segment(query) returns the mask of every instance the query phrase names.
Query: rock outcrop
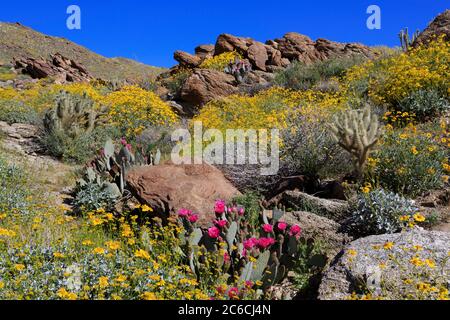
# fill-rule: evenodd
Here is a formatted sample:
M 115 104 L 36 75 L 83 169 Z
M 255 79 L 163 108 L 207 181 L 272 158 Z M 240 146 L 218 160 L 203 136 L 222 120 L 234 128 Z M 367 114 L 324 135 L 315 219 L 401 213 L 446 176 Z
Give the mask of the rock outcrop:
M 237 92 L 238 90 L 235 84 L 235 78 L 232 76 L 220 71 L 205 69 L 200 69 L 195 71 L 192 75 L 190 75 L 184 83 L 181 90 L 181 99 L 186 102 L 195 106 L 203 105 L 209 101 L 222 96 L 226 96 Z M 191 114 L 195 112 L 195 110 L 189 110 Z
M 194 69 L 193 74 L 188 77 L 181 91 L 180 102 L 190 105 L 200 107 L 211 100 L 237 92 L 251 90 L 253 86 L 264 85 L 274 77 L 274 73 L 285 68 L 294 61 L 300 61 L 308 64 L 334 57 L 361 55 L 367 57 L 372 57 L 376 54 L 368 47 L 360 44 L 350 43 L 338 43 L 323 39 L 313 40 L 306 36 L 297 33 L 291 32 L 278 39 L 268 41 L 264 43 L 245 37 L 240 37 L 229 34 L 221 34 L 214 45 L 201 45 L 195 48 L 195 55 L 180 51 L 175 51 L 174 58 L 180 63 L 169 72 L 173 74 L 180 68 L 189 68 Z M 234 51 L 238 53 L 251 65 L 252 71 L 248 72 L 245 83 L 238 82 L 232 76 L 228 76 L 224 72 L 198 69 L 204 60 L 225 53 Z
M 152 207 L 157 215 L 167 216 L 177 213 L 179 209 L 186 208 L 200 215 L 199 221 L 200 225 L 208 225 L 214 215 L 213 209 L 215 201 L 219 199 L 229 200 L 240 193 L 223 175 L 220 171 L 212 166 L 206 164 L 198 165 L 179 165 L 166 164 L 155 166 L 134 168 L 127 176 L 127 181 L 128 187 L 139 201 Z
M 435 38 L 440 36 L 444 36 L 447 41 L 450 41 L 450 10 L 446 10 L 446 11 L 436 17 L 422 33 L 418 37 L 413 44 L 413 48 L 421 44 L 426 44 L 431 40 Z
M 436 264 L 435 268 L 427 268 L 426 272 L 430 273 L 431 277 L 450 277 L 450 266 L 449 262 L 441 266 L 447 260 L 450 246 L 450 233 L 433 232 L 417 229 L 410 232 L 372 236 L 359 239 L 349 244 L 336 258 L 324 275 L 319 290 L 319 299 L 326 300 L 339 300 L 349 298 L 353 292 L 359 292 L 362 287 L 368 287 L 377 295 L 380 290 L 380 282 L 387 291 L 383 292 L 383 298 L 392 299 L 400 298 L 391 289 L 401 289 L 404 285 L 403 281 L 407 275 L 404 268 L 399 267 L 398 263 L 412 269 L 411 259 L 415 256 L 422 260 L 431 258 Z M 383 248 L 386 243 L 391 243 L 394 245 L 387 249 Z M 413 246 L 420 246 L 421 250 L 414 250 Z M 396 260 L 394 264 L 389 256 L 394 256 Z M 379 266 L 385 264 L 384 269 Z
M 35 79 L 40 79 L 49 77 L 53 77 L 55 81 L 60 83 L 71 82 L 84 82 L 89 81 L 93 78 L 84 67 L 78 63 L 59 54 L 51 55 L 51 60 L 28 58 L 19 58 L 15 60 L 15 68 L 20 72 L 28 75 Z
M 270 200 L 267 204 L 269 207 L 281 205 L 296 210 L 306 210 L 311 211 L 319 215 L 335 221 L 342 221 L 347 215 L 349 208 L 348 201 L 324 199 L 313 196 L 297 190 L 289 190 L 281 193 Z

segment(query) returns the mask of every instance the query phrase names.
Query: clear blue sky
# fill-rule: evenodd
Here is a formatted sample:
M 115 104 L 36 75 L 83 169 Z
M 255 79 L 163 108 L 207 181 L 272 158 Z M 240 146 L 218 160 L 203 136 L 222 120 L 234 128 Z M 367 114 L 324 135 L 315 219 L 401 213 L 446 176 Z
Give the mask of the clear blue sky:
M 0 7 L 0 21 L 19 22 L 46 34 L 64 37 L 107 57 L 121 56 L 131 58 L 152 65 L 168 67 L 174 65 L 173 52 L 178 49 L 192 52 L 197 44 L 214 43 L 219 33 L 230 33 L 236 35 L 251 37 L 261 41 L 281 37 L 285 32 L 295 31 L 309 36 L 314 39 L 320 37 L 343 42 L 360 42 L 370 45 L 384 44 L 391 46 L 398 45 L 397 34 L 401 28 L 408 27 L 412 30 L 422 29 L 439 13 L 450 7 L 450 0 L 321 0 L 287 0 L 283 1 L 265 0 L 230 0 L 226 1 L 204 0 L 131 0 L 124 1 L 112 0 L 59 0 L 21 1 L 2 0 Z M 66 8 L 72 4 L 80 5 L 82 16 L 81 30 L 67 30 L 66 25 Z M 367 6 L 377 4 L 381 8 L 382 30 L 370 30 L 366 28 Z

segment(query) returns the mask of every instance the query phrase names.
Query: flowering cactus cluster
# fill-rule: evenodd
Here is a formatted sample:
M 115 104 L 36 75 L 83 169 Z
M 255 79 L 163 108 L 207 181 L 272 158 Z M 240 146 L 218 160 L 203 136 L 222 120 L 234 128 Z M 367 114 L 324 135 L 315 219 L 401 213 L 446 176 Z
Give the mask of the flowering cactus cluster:
M 223 200 L 218 200 L 214 207 L 215 218 L 209 228 L 203 228 L 197 227 L 198 215 L 187 209 L 181 209 L 178 214 L 181 223 L 184 227 L 184 244 L 192 271 L 200 278 L 200 270 L 211 263 L 205 256 L 212 253 L 216 258 L 216 266 L 230 279 L 238 279 L 243 288 L 251 287 L 264 292 L 271 286 L 282 281 L 299 257 L 299 246 L 302 229 L 297 225 L 290 225 L 282 220 L 283 212 L 274 210 L 270 219 L 266 213 L 261 214 L 261 226 L 258 231 L 251 227 L 246 218 L 244 208 L 234 204 L 227 206 Z M 233 287 L 238 293 L 240 288 Z

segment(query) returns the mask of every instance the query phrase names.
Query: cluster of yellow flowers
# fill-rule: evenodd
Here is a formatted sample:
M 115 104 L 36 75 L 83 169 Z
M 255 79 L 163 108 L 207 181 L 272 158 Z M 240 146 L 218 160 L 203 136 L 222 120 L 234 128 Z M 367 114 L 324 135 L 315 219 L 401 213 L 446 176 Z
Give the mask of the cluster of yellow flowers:
M 100 100 L 100 104 L 108 107 L 111 124 L 124 130 L 127 135 L 138 135 L 149 125 L 167 125 L 175 123 L 178 118 L 172 109 L 154 93 L 140 88 L 136 86 L 125 86 L 118 91 L 110 93 Z
M 393 242 L 388 242 L 379 245 L 375 245 L 371 248 L 376 251 L 381 250 L 388 251 L 386 261 L 379 261 L 379 268 L 383 271 L 389 267 L 389 270 L 398 270 L 400 276 L 399 283 L 392 283 L 396 280 L 391 278 L 389 282 L 383 281 L 380 282 L 381 288 L 381 292 L 376 293 L 367 288 L 360 294 L 353 292 L 348 299 L 353 300 L 381 300 L 385 299 L 408 300 L 450 300 L 450 295 L 447 286 L 447 281 L 446 277 L 436 270 L 444 270 L 450 258 L 450 251 L 448 257 L 440 258 L 438 262 L 433 256 L 433 252 L 426 251 L 422 246 L 414 244 L 408 245 L 397 245 Z M 349 249 L 346 253 L 348 262 L 351 263 L 350 269 L 357 261 L 359 253 L 354 249 Z M 394 252 L 394 246 L 398 248 Z
M 449 69 L 450 57 L 450 43 L 446 42 L 442 37 L 432 42 L 427 46 L 420 46 L 406 53 L 399 54 L 383 59 L 377 61 L 371 60 L 364 64 L 352 68 L 346 75 L 343 80 L 343 85 L 350 95 L 358 87 L 358 83 L 364 82 L 368 82 L 368 96 L 378 105 L 397 103 L 415 91 L 428 88 L 439 88 L 450 95 L 448 84 L 450 81 L 450 73 Z
M 207 69 L 212 69 L 220 71 L 222 71 L 227 67 L 229 63 L 234 62 L 236 58 L 238 59 L 242 59 L 242 56 L 238 53 L 235 51 L 231 51 L 233 52 L 226 52 L 210 58 L 208 58 L 201 63 L 200 68 Z
M 313 121 L 317 119 L 324 119 L 328 117 L 332 114 L 344 108 L 342 97 L 337 93 L 328 93 L 311 90 L 303 91 L 295 91 L 278 87 L 273 87 L 267 90 L 262 91 L 253 96 L 241 95 L 232 95 L 222 99 L 212 101 L 205 105 L 198 116 L 194 117 L 194 121 L 201 121 L 206 128 L 215 128 L 221 130 L 236 128 L 248 129 L 273 128 L 277 128 L 282 129 L 287 127 L 287 119 L 294 113 L 298 113 L 307 119 Z

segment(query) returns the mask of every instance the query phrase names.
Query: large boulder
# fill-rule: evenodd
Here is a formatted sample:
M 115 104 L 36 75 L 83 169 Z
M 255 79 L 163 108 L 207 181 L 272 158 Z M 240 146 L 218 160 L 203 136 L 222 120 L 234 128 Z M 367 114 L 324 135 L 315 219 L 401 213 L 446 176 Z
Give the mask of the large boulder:
M 139 201 L 152 207 L 157 215 L 166 216 L 177 213 L 179 209 L 185 208 L 191 210 L 200 215 L 199 223 L 203 226 L 209 225 L 214 214 L 213 210 L 216 199 L 229 200 L 240 193 L 223 175 L 219 170 L 212 166 L 207 164 L 197 165 L 181 165 L 163 164 L 165 165 L 139 167 L 132 170 L 127 174 L 127 184 L 133 194 Z
M 214 99 L 232 94 L 237 93 L 238 89 L 235 85 L 235 78 L 231 75 L 219 71 L 206 69 L 199 69 L 192 73 L 186 80 L 181 90 L 181 100 L 189 103 L 195 106 L 201 106 Z
M 450 247 L 450 234 L 436 231 L 431 232 L 419 229 L 398 234 L 390 234 L 371 236 L 359 239 L 349 244 L 343 251 L 339 253 L 330 267 L 324 274 L 319 290 L 319 299 L 326 300 L 337 300 L 348 299 L 354 292 L 358 293 L 362 287 L 369 287 L 375 296 L 381 293 L 381 286 L 385 289 L 382 294 L 383 298 L 392 299 L 399 299 L 399 292 L 404 286 L 404 280 L 411 277 L 413 281 L 423 281 L 416 275 L 426 273 L 428 279 L 436 277 L 450 279 L 450 265 L 447 261 Z M 415 255 L 422 261 L 429 259 L 436 263 L 436 267 L 422 266 L 423 271 L 413 271 L 415 267 L 411 262 Z M 386 243 L 390 246 L 385 247 Z
M 195 48 L 195 55 L 201 58 L 202 59 L 204 59 L 212 57 L 214 54 L 214 52 L 215 46 L 211 44 L 207 44 L 203 45 L 200 45 Z
M 202 60 L 201 58 L 195 55 L 195 56 L 183 51 L 175 51 L 174 55 L 174 59 L 181 64 L 180 65 L 180 66 L 185 67 L 197 67 L 201 64 Z
M 418 37 L 413 44 L 413 48 L 421 44 L 426 44 L 435 37 L 444 36 L 447 41 L 450 41 L 450 10 L 446 10 L 446 11 L 437 16 L 429 25 Z

